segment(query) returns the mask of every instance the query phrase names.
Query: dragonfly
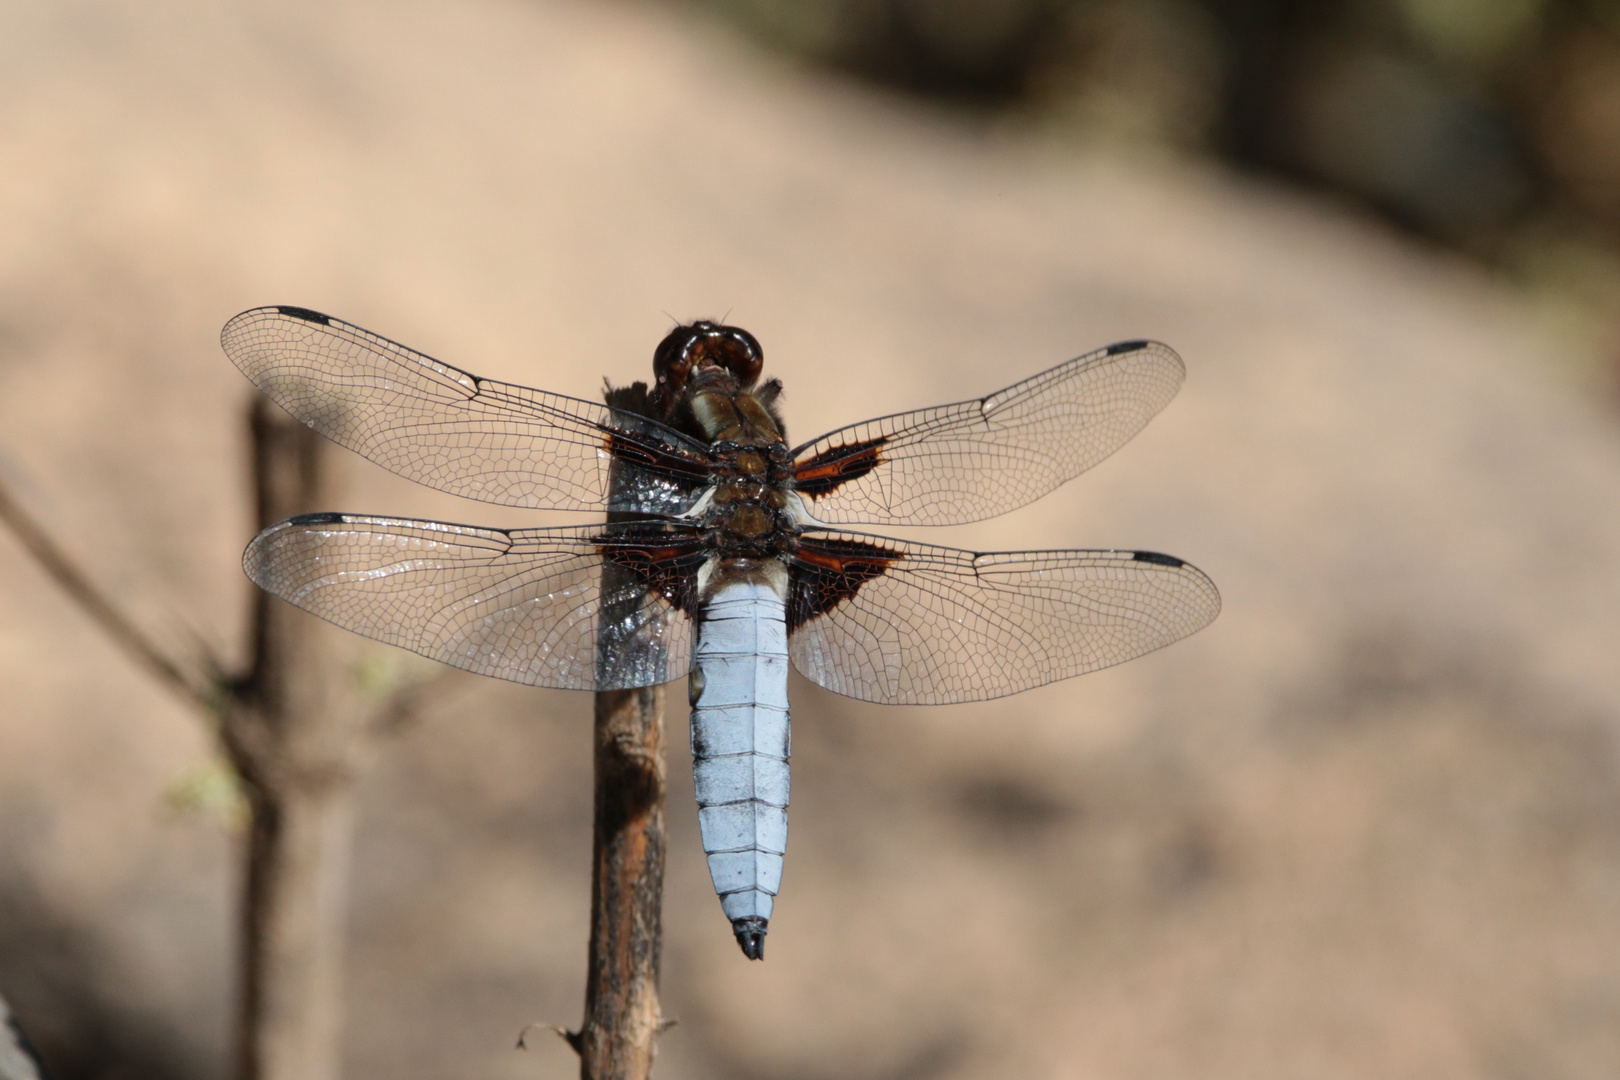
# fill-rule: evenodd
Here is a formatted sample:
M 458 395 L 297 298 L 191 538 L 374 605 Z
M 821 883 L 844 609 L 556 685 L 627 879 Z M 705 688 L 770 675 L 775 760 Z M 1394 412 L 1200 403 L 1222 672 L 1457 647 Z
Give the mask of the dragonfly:
M 654 349 L 653 381 L 608 389 L 603 404 L 478 377 L 335 317 L 292 305 L 239 313 L 222 329 L 223 350 L 260 391 L 306 425 L 376 464 L 429 487 L 492 504 L 607 514 L 582 525 L 507 529 L 337 512 L 301 515 L 264 529 L 244 552 L 245 573 L 261 588 L 338 626 L 473 672 L 535 686 L 603 692 L 688 679 L 691 741 L 701 838 L 715 890 L 744 955 L 761 960 L 786 853 L 790 747 L 788 667 L 825 689 L 864 701 L 904 706 L 994 699 L 1133 659 L 1196 632 L 1217 617 L 1221 598 L 1211 579 L 1181 558 L 1144 550 L 1045 550 L 979 553 L 848 530 L 849 525 L 951 525 L 987 519 L 1032 502 L 1115 452 L 1174 397 L 1186 373 L 1178 354 L 1156 341 L 1126 341 L 1076 357 L 986 397 L 861 421 L 790 448 L 781 411 L 782 381 L 762 378 L 763 348 L 746 329 L 705 320 L 677 326 Z

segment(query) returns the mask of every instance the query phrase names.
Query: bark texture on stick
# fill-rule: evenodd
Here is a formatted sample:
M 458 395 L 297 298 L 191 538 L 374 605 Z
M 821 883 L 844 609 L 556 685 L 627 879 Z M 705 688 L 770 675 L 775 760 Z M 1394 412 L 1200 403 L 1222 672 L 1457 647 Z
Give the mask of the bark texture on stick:
M 661 906 L 665 858 L 664 801 L 665 786 L 664 687 L 606 691 L 596 694 L 594 733 L 595 781 L 592 918 L 585 1017 L 581 1030 L 569 1038 L 581 1057 L 581 1080 L 643 1080 L 650 1075 L 662 1018 L 658 993 L 661 947 Z
M 231 759 L 243 778 L 251 809 L 243 904 L 238 1077 L 242 1080 L 336 1080 L 341 1072 L 342 978 L 354 793 L 362 733 L 357 702 L 348 699 L 345 674 L 332 663 L 323 624 L 264 592 L 255 592 L 252 668 L 236 689 L 224 718 L 223 735 Z M 259 398 L 251 416 L 254 481 L 260 527 L 320 507 L 323 438 Z

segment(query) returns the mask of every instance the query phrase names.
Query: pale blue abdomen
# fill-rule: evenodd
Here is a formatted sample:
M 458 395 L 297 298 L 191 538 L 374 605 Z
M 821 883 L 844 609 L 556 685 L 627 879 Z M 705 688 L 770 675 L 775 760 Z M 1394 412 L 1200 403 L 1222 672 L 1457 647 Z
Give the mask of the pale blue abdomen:
M 790 739 L 787 688 L 788 661 L 784 599 L 776 583 L 752 575 L 718 584 L 705 605 L 698 626 L 692 682 L 691 735 L 701 833 L 713 883 L 744 952 L 753 959 L 762 956 L 763 938 L 780 882 L 787 832 Z

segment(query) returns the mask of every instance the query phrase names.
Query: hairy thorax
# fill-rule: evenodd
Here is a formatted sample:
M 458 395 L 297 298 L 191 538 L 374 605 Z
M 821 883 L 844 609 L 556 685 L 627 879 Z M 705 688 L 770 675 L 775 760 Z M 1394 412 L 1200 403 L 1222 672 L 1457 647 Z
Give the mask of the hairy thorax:
M 711 488 L 692 513 L 701 520 L 716 554 L 729 562 L 769 559 L 787 552 L 802 521 L 799 501 L 793 493 L 792 461 L 779 420 L 771 406 L 781 388 L 774 379 L 755 390 L 762 363 L 757 344 L 746 332 L 703 322 L 678 329 L 666 342 L 654 363 L 659 382 L 653 396 L 662 406 L 670 422 L 707 443 L 713 466 Z

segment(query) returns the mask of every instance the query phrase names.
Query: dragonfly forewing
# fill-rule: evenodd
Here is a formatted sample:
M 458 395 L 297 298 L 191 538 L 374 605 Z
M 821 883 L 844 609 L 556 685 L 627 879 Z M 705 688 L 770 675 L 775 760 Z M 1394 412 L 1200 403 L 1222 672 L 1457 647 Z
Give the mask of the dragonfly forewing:
M 794 450 L 796 487 L 817 520 L 831 524 L 949 525 L 981 520 L 1024 506 L 1105 459 L 1135 435 L 1174 397 L 1185 376 L 1184 364 L 1173 350 L 1155 341 L 1122 342 L 1081 356 L 986 397 L 869 420 L 828 433 Z
M 519 507 L 675 515 L 690 509 L 706 483 L 707 461 L 702 445 L 654 421 L 588 401 L 478 377 L 344 321 L 305 309 L 285 306 L 247 310 L 226 323 L 221 338 L 224 351 L 263 393 L 314 430 L 388 469 L 429 487 L 481 501 Z M 623 479 L 609 496 L 609 470 L 616 464 Z

